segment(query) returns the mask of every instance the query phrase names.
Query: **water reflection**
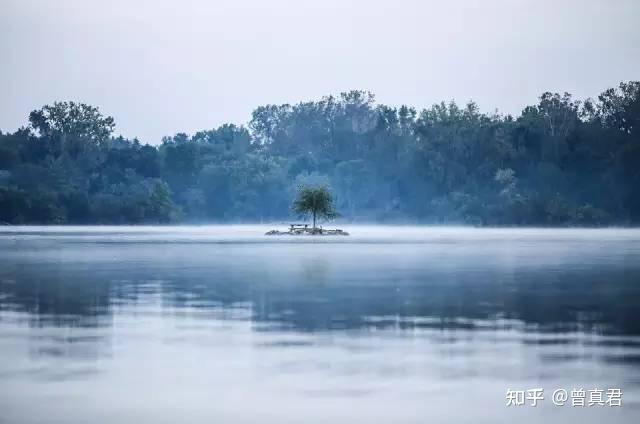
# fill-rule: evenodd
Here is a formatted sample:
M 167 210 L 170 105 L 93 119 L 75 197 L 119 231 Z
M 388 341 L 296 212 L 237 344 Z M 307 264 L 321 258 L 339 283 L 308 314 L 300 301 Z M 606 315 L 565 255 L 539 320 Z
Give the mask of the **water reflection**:
M 202 262 L 195 260 L 168 270 L 165 258 L 132 265 L 135 269 L 115 263 L 90 265 L 48 264 L 28 263 L 14 268 L 3 263 L 0 305 L 3 311 L 24 311 L 33 326 L 109 326 L 115 309 L 125 306 L 133 313 L 144 305 L 159 303 L 163 306 L 219 312 L 231 308 L 245 308 L 252 320 L 298 331 L 313 331 L 395 327 L 401 329 L 422 328 L 457 329 L 521 327 L 525 331 L 548 332 L 576 331 L 602 334 L 640 335 L 640 323 L 636 318 L 636 308 L 640 300 L 640 271 L 632 268 L 600 265 L 563 270 L 507 268 L 490 263 L 471 271 L 444 269 L 434 262 L 419 270 L 384 272 L 384 265 L 364 263 L 345 269 L 331 263 L 327 257 L 284 270 L 276 264 L 245 264 L 234 270 L 226 259 L 218 264 L 215 257 L 207 258 L 199 248 Z M 474 260 L 467 257 L 452 257 L 456 261 Z
M 397 402 L 387 414 L 397 422 L 424 422 L 418 406 L 421 396 L 442 396 L 447 390 L 467 393 L 474 384 L 482 387 L 482 393 L 471 394 L 471 406 L 487 402 L 495 408 L 492 419 L 503 419 L 502 400 L 506 386 L 533 384 L 623 386 L 630 410 L 637 406 L 640 380 L 640 326 L 636 313 L 640 300 L 640 232 L 572 232 L 563 235 L 522 232 L 502 233 L 438 233 L 433 242 L 409 237 L 404 243 L 384 243 L 384 232 L 348 243 L 306 243 L 260 242 L 241 226 L 235 243 L 230 232 L 212 233 L 203 241 L 198 228 L 163 234 L 158 228 L 148 232 L 23 230 L 0 234 L 0 352 L 5 360 L 0 367 L 0 389 L 12 391 L 0 404 L 22 422 L 39 422 L 42 415 L 25 410 L 28 394 L 38 397 L 52 416 L 81 419 L 116 384 L 126 386 L 125 392 L 161 384 L 164 388 L 174 384 L 190 394 L 188 400 L 169 389 L 182 403 L 173 400 L 169 405 L 194 407 L 198 418 L 218 418 L 217 422 L 251 420 L 256 417 L 237 409 L 208 409 L 205 398 L 213 393 L 233 402 L 239 396 L 259 409 L 268 401 L 287 409 L 290 401 L 299 402 L 301 417 L 316 411 L 320 423 L 333 411 L 342 423 L 347 409 L 323 409 L 309 400 L 326 399 L 339 404 L 344 398 L 359 399 L 376 416 L 372 402 Z M 75 413 L 49 402 L 46 382 L 58 384 L 69 400 L 88 395 L 93 400 Z M 124 422 L 139 422 L 136 406 L 130 404 L 119 418 Z M 163 410 L 157 398 L 144 398 L 147 408 Z M 75 391 L 74 380 L 91 386 L 90 393 Z M 630 415 L 616 413 L 612 420 L 627 423 Z M 235 388 L 233 393 L 219 393 L 221 383 Z M 159 418 L 144 408 L 145 423 Z M 454 405 L 454 399 L 444 398 L 441 405 Z M 541 415 L 529 416 L 534 423 Z

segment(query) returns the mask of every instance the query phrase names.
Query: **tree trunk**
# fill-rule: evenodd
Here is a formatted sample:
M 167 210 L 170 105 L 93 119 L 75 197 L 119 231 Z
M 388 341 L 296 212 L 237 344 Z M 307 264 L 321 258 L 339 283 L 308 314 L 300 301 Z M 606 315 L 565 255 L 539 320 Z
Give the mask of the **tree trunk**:
M 313 214 L 313 229 L 317 228 L 316 227 L 316 212 L 314 209 Z

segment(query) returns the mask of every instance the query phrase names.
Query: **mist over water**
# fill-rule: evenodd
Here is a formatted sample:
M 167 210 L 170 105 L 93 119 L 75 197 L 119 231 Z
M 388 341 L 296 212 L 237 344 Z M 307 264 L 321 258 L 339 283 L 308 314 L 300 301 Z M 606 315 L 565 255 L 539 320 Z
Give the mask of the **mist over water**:
M 469 411 L 475 411 L 473 422 L 597 422 L 634 423 L 640 410 L 640 323 L 636 314 L 640 303 L 640 229 L 484 229 L 433 227 L 345 226 L 350 237 L 267 237 L 262 234 L 274 226 L 179 227 L 1 227 L 0 231 L 0 423 L 82 423 L 264 422 L 269 423 L 469 422 Z M 622 408 L 554 406 L 549 397 L 554 389 L 622 388 L 624 395 Z M 547 398 L 540 407 L 505 408 L 506 390 L 544 387 Z

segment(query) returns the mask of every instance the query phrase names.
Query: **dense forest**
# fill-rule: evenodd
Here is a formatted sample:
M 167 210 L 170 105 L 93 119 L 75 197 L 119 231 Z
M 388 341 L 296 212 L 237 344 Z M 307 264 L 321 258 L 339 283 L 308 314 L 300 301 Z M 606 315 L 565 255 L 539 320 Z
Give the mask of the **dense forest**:
M 247 127 L 227 124 L 190 135 L 181 133 L 165 137 L 157 147 L 114 135 L 114 119 L 103 116 L 96 107 L 72 102 L 53 103 L 30 113 L 27 125 L 13 133 L 0 133 L 0 222 L 12 224 L 115 224 L 193 222 L 259 222 L 291 218 L 291 202 L 298 186 L 324 184 L 332 188 L 342 220 L 357 222 L 398 222 L 496 225 L 566 226 L 633 225 L 640 224 L 640 82 L 635 80 L 605 91 L 596 98 L 578 101 L 569 94 L 543 93 L 536 104 L 525 108 L 519 116 L 482 113 L 473 102 L 463 105 L 442 102 L 420 111 L 410 106 L 392 107 L 376 104 L 371 92 L 354 91 L 294 105 L 269 105 L 256 108 Z

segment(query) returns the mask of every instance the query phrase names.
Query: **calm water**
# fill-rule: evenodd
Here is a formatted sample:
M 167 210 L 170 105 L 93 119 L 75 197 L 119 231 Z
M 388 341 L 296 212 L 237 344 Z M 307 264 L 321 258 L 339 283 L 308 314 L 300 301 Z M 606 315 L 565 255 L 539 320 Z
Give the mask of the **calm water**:
M 514 230 L 363 227 L 345 228 L 354 235 L 343 238 L 270 238 L 261 235 L 271 227 L 229 226 L 221 227 L 8 227 L 0 229 L 0 423 L 331 423 L 528 422 L 633 423 L 640 418 L 640 230 Z M 554 406 L 550 398 L 554 389 L 621 388 L 624 394 L 621 408 Z M 506 390 L 545 389 L 542 406 L 505 407 Z

